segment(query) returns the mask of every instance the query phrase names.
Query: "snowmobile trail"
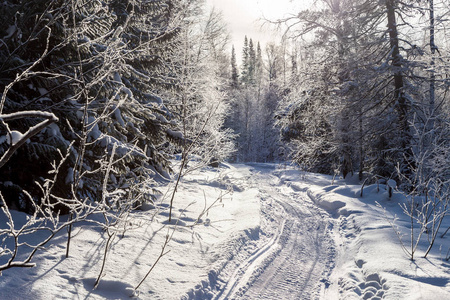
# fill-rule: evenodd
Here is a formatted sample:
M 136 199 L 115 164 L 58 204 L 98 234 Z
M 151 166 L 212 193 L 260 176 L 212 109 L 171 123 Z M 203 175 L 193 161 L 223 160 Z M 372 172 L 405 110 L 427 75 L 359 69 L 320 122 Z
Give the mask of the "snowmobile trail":
M 218 299 L 316 299 L 320 297 L 321 290 L 327 285 L 327 279 L 334 265 L 335 246 L 330 233 L 333 224 L 327 213 L 317 207 L 308 196 L 306 191 L 296 191 L 286 185 L 280 185 L 280 180 L 275 174 L 275 169 L 262 168 L 255 165 L 254 174 L 254 182 L 259 190 L 262 203 L 262 213 L 271 217 L 275 217 L 271 212 L 275 204 L 284 212 L 279 216 L 279 226 L 272 239 L 251 257 L 241 264 L 230 279 Z

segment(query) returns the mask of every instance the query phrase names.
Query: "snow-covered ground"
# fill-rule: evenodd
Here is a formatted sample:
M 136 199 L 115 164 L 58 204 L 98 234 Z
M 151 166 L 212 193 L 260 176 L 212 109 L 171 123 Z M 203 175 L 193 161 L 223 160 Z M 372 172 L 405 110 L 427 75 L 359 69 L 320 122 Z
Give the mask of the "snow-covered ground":
M 352 185 L 323 175 L 304 173 L 289 166 L 265 164 L 224 165 L 219 169 L 209 168 L 196 171 L 183 178 L 174 200 L 175 221 L 168 222 L 169 193 L 161 197 L 154 207 L 133 213 L 126 231 L 114 240 L 106 265 L 104 275 L 98 287 L 92 288 L 100 270 L 106 238 L 104 231 L 90 223 L 76 225 L 69 259 L 64 257 L 66 237 L 63 231 L 32 260 L 38 265 L 34 268 L 15 268 L 4 271 L 0 279 L 0 299 L 130 299 L 132 292 L 154 264 L 160 254 L 166 237 L 171 238 L 164 252 L 170 251 L 159 260 L 134 297 L 141 299 L 394 299 L 450 299 L 450 264 L 445 259 L 450 246 L 449 237 L 437 238 L 436 245 L 426 259 L 421 257 L 426 246 L 427 236 L 423 236 L 414 262 L 403 252 L 396 234 L 389 222 L 396 214 L 399 218 L 395 223 L 405 235 L 403 242 L 407 243 L 409 219 L 402 214 L 399 204 L 406 200 L 397 192 L 390 199 L 384 185 L 365 187 L 363 197 L 359 196 L 361 185 Z M 25 215 L 14 212 L 16 226 L 27 219 Z M 441 228 L 446 230 L 450 222 L 447 218 Z M 0 228 L 4 226 L 4 216 L 0 214 Z
M 311 199 L 319 206 L 327 210 L 335 221 L 335 226 L 332 231 L 336 245 L 336 257 L 335 266 L 329 278 L 330 285 L 322 292 L 321 299 L 450 299 L 450 263 L 446 260 L 450 246 L 449 236 L 436 238 L 436 245 L 426 259 L 422 258 L 428 245 L 427 234 L 422 235 L 414 261 L 410 260 L 403 250 L 396 231 L 399 233 L 406 247 L 411 243 L 410 218 L 403 213 L 400 204 L 408 202 L 403 194 L 394 192 L 390 198 L 386 185 L 373 185 L 365 187 L 361 198 L 361 185 L 347 183 L 342 180 L 334 181 L 328 176 L 313 174 L 305 174 L 304 180 L 299 180 L 298 171 L 286 171 L 280 177 L 282 182 L 298 190 L 306 190 Z M 450 225 L 449 216 L 442 224 L 440 233 L 443 233 Z M 415 241 L 418 231 L 415 227 Z

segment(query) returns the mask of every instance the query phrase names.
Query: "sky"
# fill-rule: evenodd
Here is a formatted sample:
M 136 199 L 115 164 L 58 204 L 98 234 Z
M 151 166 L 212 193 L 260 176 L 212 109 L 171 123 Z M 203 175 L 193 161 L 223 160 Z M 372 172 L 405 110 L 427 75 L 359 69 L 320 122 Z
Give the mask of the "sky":
M 276 35 L 266 23 L 261 30 L 263 23 L 262 18 L 273 20 L 281 18 L 294 11 L 293 7 L 298 4 L 307 1 L 301 0 L 293 1 L 297 4 L 292 4 L 292 0 L 206 0 L 210 7 L 214 6 L 218 10 L 222 12 L 231 34 L 231 38 L 230 49 L 232 43 L 235 47 L 237 56 L 240 57 L 242 50 L 244 38 L 246 35 L 254 40 L 255 46 L 257 41 L 259 41 L 263 49 L 268 42 L 276 41 Z

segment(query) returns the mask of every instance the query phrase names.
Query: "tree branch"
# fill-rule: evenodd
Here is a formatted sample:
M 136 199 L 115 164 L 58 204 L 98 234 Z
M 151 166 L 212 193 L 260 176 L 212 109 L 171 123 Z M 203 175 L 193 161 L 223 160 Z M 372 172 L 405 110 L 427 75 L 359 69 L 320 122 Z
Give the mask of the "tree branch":
M 44 118 L 47 119 L 30 128 L 25 133 L 17 142 L 13 144 L 11 139 L 11 144 L 10 148 L 6 151 L 0 159 L 0 168 L 4 165 L 21 146 L 29 139 L 38 133 L 47 126 L 53 123 L 58 121 L 58 119 L 53 113 L 36 111 L 27 111 L 23 112 L 1 115 L 0 113 L 0 120 L 3 124 L 5 121 L 9 121 L 17 119 L 32 117 Z

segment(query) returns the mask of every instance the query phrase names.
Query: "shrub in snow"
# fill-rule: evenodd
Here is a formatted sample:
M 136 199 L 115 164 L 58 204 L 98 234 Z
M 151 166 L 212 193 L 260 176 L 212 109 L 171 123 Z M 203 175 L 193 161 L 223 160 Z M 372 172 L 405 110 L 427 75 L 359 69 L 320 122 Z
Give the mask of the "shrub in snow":
M 416 252 L 421 242 L 422 236 L 427 235 L 428 245 L 424 253 L 424 258 L 428 255 L 435 244 L 435 242 L 438 237 L 444 218 L 448 218 L 449 207 L 450 203 L 450 176 L 448 166 L 450 162 L 449 145 L 448 137 L 450 133 L 450 124 L 447 119 L 441 119 L 441 125 L 445 127 L 430 131 L 428 127 L 420 129 L 414 126 L 418 145 L 413 149 L 411 161 L 412 165 L 411 172 L 403 175 L 402 170 L 398 169 L 398 173 L 402 175 L 403 183 L 408 189 L 408 193 L 406 202 L 401 204 L 403 211 L 410 220 L 410 232 L 409 237 L 405 242 L 399 234 L 399 238 L 402 243 L 402 248 L 412 261 L 414 260 Z M 390 187 L 396 185 L 396 181 L 388 180 L 386 184 Z M 446 235 L 446 230 L 442 237 Z

